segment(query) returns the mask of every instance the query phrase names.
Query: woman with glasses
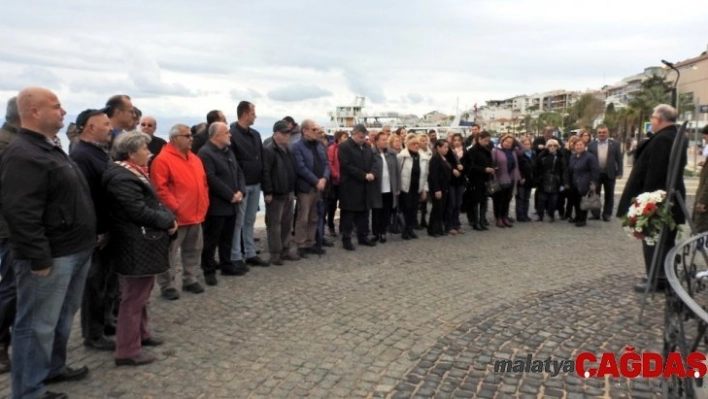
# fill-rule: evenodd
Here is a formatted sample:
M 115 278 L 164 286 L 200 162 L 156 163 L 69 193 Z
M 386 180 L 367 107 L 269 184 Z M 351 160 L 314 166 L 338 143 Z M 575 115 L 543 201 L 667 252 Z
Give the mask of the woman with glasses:
M 428 182 L 428 159 L 421 156 L 419 151 L 420 143 L 416 134 L 409 134 L 406 139 L 406 146 L 397 156 L 398 166 L 400 171 L 401 183 L 400 205 L 405 221 L 405 226 L 401 237 L 405 240 L 414 239 L 418 238 L 414 230 L 419 202 L 427 200 Z

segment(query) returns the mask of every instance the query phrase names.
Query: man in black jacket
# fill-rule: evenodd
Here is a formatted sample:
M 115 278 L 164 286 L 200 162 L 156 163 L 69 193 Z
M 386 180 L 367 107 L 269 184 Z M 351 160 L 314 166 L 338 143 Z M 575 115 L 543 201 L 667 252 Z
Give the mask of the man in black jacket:
M 204 238 L 204 244 L 201 257 L 201 261 L 206 283 L 211 286 L 217 285 L 216 269 L 220 267 L 222 275 L 243 275 L 248 271 L 248 267 L 244 265 L 236 266 L 231 259 L 234 229 L 239 205 L 244 200 L 245 179 L 244 174 L 229 146 L 231 137 L 228 127 L 224 122 L 216 122 L 209 126 L 208 132 L 210 139 L 199 151 L 198 155 L 204 165 L 209 189 L 209 206 L 203 226 Z M 219 251 L 219 265 L 214 258 L 217 246 Z
M 93 202 L 97 220 L 97 244 L 93 254 L 86 282 L 82 304 L 81 319 L 82 333 L 85 346 L 99 350 L 106 350 L 111 351 L 115 349 L 115 343 L 104 336 L 105 327 L 113 328 L 112 311 L 117 292 L 106 292 L 119 284 L 109 284 L 108 280 L 111 274 L 110 257 L 106 247 L 108 241 L 109 221 L 106 194 L 102 184 L 102 177 L 110 162 L 108 150 L 111 141 L 110 122 L 103 110 L 88 109 L 80 113 L 76 121 L 76 126 L 80 134 L 70 156 L 82 172 L 88 184 Z
M 239 212 L 234 233 L 231 258 L 239 267 L 244 264 L 243 258 L 245 254 L 245 264 L 256 266 L 268 266 L 268 263 L 258 257 L 254 239 L 254 228 L 259 207 L 263 168 L 262 163 L 262 144 L 260 133 L 251 127 L 256 120 L 255 105 L 247 101 L 241 101 L 237 107 L 237 122 L 231 125 L 231 147 L 239 164 L 244 172 L 246 184 L 244 193 L 246 198 L 240 203 Z M 244 248 L 242 253 L 242 240 Z
M 60 147 L 56 135 L 63 126 L 64 111 L 55 93 L 43 88 L 26 88 L 18 94 L 21 128 L 16 139 L 8 146 L 0 161 L 0 181 L 2 210 L 9 227 L 12 247 L 16 258 L 14 263 L 18 300 L 12 346 L 12 398 L 33 398 L 46 395 L 45 383 L 83 379 L 88 373 L 88 367 L 74 369 L 66 366 L 67 344 L 74 316 L 80 305 L 92 252 L 96 245 L 96 219 L 88 185 L 78 168 Z M 65 394 L 51 394 L 51 398 L 66 398 Z
M 270 263 L 276 265 L 283 265 L 283 260 L 299 260 L 300 256 L 291 252 L 291 228 L 293 221 L 293 211 L 294 193 L 297 177 L 293 156 L 289 148 L 290 130 L 284 121 L 279 121 L 274 124 L 272 138 L 268 144 L 264 145 L 263 154 L 264 161 L 263 182 L 262 188 L 265 197 L 268 244 L 270 255 Z
M 662 104 L 654 108 L 651 118 L 651 131 L 656 133 L 649 139 L 638 146 L 636 153 L 637 157 L 618 205 L 617 216 L 622 217 L 626 215 L 632 203 L 632 199 L 643 193 L 659 190 L 667 191 L 667 181 L 671 150 L 678 131 L 676 124 L 677 114 L 676 110 L 669 105 Z M 662 290 L 666 288 L 667 282 L 663 266 L 667 253 L 675 244 L 675 240 L 678 229 L 669 232 L 667 243 L 663 253 L 659 255 L 660 263 L 656 272 L 657 290 Z M 683 177 L 683 171 L 687 162 L 686 150 L 682 150 L 681 154 L 680 165 L 677 172 L 675 189 L 685 198 L 686 192 Z M 655 246 L 648 246 L 644 240 L 642 244 L 647 278 L 649 274 L 654 253 Z M 677 224 L 685 223 L 685 216 L 680 207 L 675 204 L 672 208 L 672 216 Z M 646 288 L 646 279 L 635 287 L 635 291 L 644 293 Z
M 377 244 L 368 238 L 369 232 L 369 223 L 368 216 L 369 204 L 367 196 L 367 186 L 374 181 L 373 166 L 373 152 L 365 143 L 365 138 L 368 133 L 366 127 L 362 124 L 356 124 L 352 130 L 351 137 L 340 145 L 338 155 L 340 163 L 340 195 L 341 227 L 343 247 L 347 250 L 355 250 L 351 238 L 355 222 L 359 245 L 374 246 Z
M 11 364 L 8 351 L 11 341 L 11 336 L 10 332 L 15 319 L 17 298 L 13 266 L 13 256 L 9 239 L 10 233 L 6 222 L 0 211 L 0 375 L 11 370 Z M 17 98 L 13 97 L 8 101 L 5 122 L 0 129 L 0 154 L 2 154 L 9 145 L 17 136 L 20 124 L 20 119 L 17 107 Z

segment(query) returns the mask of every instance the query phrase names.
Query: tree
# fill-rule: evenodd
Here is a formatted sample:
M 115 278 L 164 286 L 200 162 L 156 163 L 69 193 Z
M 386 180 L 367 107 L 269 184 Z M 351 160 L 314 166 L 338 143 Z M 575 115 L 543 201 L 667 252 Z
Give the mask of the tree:
M 588 125 L 592 126 L 595 119 L 601 115 L 605 109 L 604 103 L 605 102 L 595 97 L 593 94 L 587 93 L 581 96 L 568 110 L 569 117 L 569 125 L 573 125 L 575 127 L 587 126 Z
M 619 132 L 617 131 L 619 124 L 619 117 L 618 113 L 615 109 L 614 103 L 611 103 L 606 106 L 603 122 L 607 127 L 611 133 L 617 134 Z

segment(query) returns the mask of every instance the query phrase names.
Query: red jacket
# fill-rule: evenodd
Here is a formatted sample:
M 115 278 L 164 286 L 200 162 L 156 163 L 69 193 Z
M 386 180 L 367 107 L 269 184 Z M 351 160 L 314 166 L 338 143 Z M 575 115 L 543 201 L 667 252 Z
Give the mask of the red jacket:
M 334 143 L 328 147 L 328 157 L 330 165 L 330 176 L 332 185 L 340 185 L 340 168 L 338 154 L 338 147 L 339 147 L 337 143 Z
M 163 204 L 175 213 L 177 217 L 178 225 L 183 226 L 198 224 L 203 222 L 209 206 L 208 188 L 205 170 L 199 157 L 189 151 L 186 157 L 175 148 L 171 143 L 167 143 L 152 163 L 150 169 L 150 176 L 159 197 Z

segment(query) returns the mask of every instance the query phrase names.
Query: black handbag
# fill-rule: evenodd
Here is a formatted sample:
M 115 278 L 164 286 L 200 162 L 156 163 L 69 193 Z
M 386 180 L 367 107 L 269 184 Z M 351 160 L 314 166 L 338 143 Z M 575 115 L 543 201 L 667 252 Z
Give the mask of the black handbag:
M 496 178 L 494 175 L 492 178 L 485 183 L 486 188 L 486 192 L 488 196 L 491 196 L 502 190 L 502 186 Z
M 403 216 L 401 212 L 397 211 L 392 215 L 392 219 L 389 228 L 389 232 L 393 234 L 400 234 L 403 232 L 403 228 L 405 224 L 403 218 Z

